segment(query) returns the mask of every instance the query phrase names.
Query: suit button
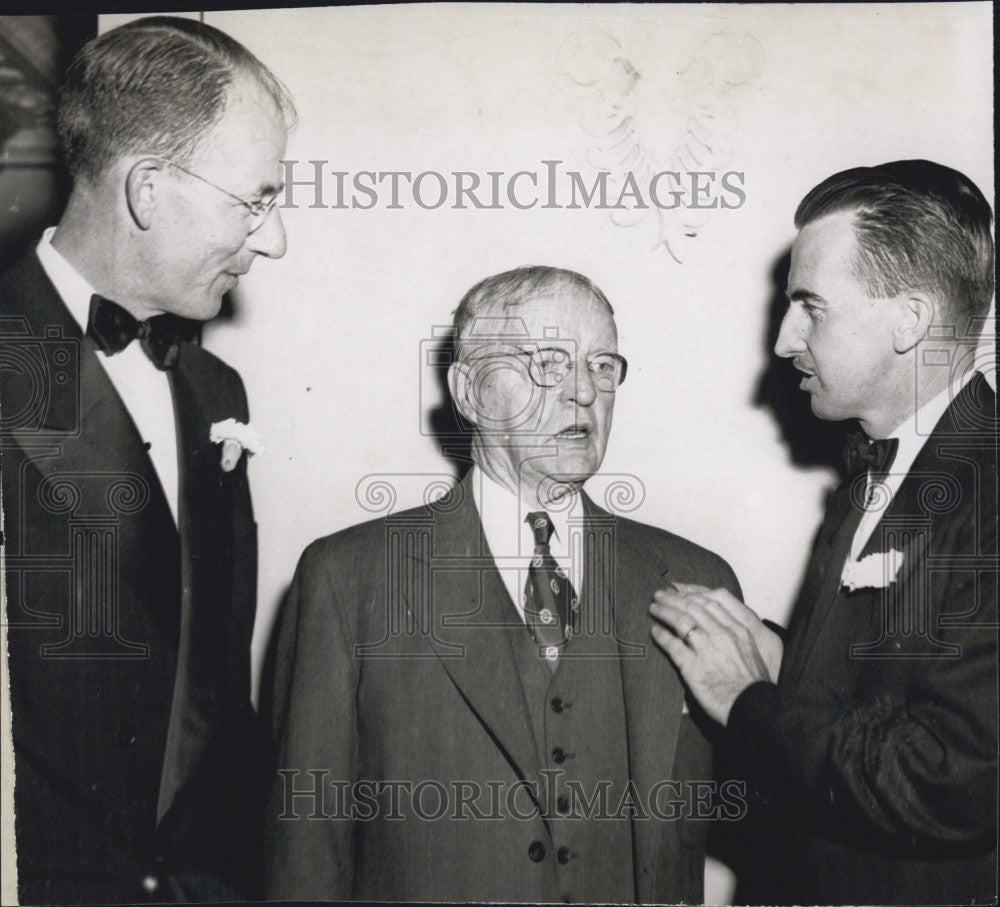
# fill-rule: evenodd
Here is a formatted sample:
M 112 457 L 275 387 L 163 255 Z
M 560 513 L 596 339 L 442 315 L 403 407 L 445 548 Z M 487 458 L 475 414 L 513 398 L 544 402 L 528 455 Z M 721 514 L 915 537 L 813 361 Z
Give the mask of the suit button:
M 557 799 L 556 804 L 558 812 L 564 814 L 569 812 L 570 806 L 568 797 L 564 796 L 559 796 Z
M 564 709 L 565 705 L 562 699 L 558 697 L 552 698 L 551 704 L 552 710 L 557 713 L 561 713 Z
M 559 863 L 565 865 L 576 856 L 567 846 L 561 846 L 557 852 L 557 858 Z
M 567 753 L 560 747 L 555 747 L 552 752 L 552 759 L 557 764 L 562 764 L 566 759 L 573 758 L 574 754 L 572 753 Z
M 533 862 L 538 863 L 544 860 L 546 852 L 544 844 L 540 841 L 535 840 L 529 845 L 528 852 L 529 857 Z

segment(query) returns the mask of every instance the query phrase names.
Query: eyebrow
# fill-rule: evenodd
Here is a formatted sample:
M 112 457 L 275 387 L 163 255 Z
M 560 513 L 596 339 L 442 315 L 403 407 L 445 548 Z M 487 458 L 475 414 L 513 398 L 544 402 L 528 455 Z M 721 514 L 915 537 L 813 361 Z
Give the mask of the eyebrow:
M 263 185 L 256 194 L 256 197 L 276 196 L 284 190 L 285 186 L 285 181 L 280 181 L 277 183 L 268 183 Z
M 790 293 L 786 293 L 786 298 L 793 302 L 797 301 L 802 302 L 806 301 L 824 303 L 827 301 L 817 293 L 803 289 L 796 289 Z

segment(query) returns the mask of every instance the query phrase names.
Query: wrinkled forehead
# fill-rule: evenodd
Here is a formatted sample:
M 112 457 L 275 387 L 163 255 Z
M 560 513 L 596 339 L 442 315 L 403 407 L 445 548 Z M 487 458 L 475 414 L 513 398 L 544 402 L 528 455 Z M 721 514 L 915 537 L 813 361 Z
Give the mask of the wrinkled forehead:
M 513 303 L 497 300 L 488 300 L 478 307 L 475 315 L 465 327 L 462 338 L 463 347 L 478 347 L 486 344 L 544 346 L 576 345 L 591 348 L 614 349 L 617 345 L 617 330 L 612 312 L 604 301 L 585 289 L 573 286 L 552 288 L 533 295 L 524 301 Z

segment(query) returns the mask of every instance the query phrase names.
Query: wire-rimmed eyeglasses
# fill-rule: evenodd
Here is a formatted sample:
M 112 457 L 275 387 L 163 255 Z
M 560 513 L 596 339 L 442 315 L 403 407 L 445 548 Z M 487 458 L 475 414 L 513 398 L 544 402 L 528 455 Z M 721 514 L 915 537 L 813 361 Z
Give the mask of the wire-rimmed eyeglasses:
M 169 159 L 157 158 L 158 160 L 171 166 L 228 196 L 246 208 L 249 212 L 248 232 L 253 233 L 260 228 L 276 206 L 278 198 L 277 194 L 268 200 L 249 201 L 219 186 L 213 182 L 193 172 Z
M 526 359 L 527 373 L 535 385 L 544 388 L 560 387 L 569 377 L 577 362 L 566 349 L 558 347 L 545 347 L 532 350 L 515 349 L 469 357 L 468 361 L 520 357 Z M 627 370 L 627 360 L 619 353 L 609 351 L 593 353 L 584 360 L 589 374 L 597 389 L 606 392 L 615 392 L 624 380 Z

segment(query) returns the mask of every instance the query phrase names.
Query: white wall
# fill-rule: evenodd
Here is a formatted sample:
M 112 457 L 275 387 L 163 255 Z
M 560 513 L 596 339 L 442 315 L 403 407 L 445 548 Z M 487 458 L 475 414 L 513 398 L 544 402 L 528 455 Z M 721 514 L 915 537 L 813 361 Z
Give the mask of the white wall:
M 786 619 L 833 474 L 822 466 L 796 466 L 771 411 L 754 403 L 756 388 L 771 359 L 766 346 L 772 267 L 792 241 L 794 207 L 809 188 L 838 169 L 902 158 L 925 157 L 965 171 L 992 199 L 993 149 L 991 10 L 988 4 L 947 4 L 547 7 L 406 6 L 207 13 L 204 18 L 246 44 L 289 86 L 298 106 L 299 124 L 289 143 L 288 159 L 329 161 L 329 171 L 538 171 L 546 158 L 585 168 L 594 158 L 595 138 L 583 130 L 602 114 L 602 100 L 566 78 L 605 74 L 605 106 L 617 98 L 630 106 L 639 148 L 663 165 L 682 143 L 691 114 L 715 113 L 715 129 L 731 132 L 729 168 L 745 172 L 746 204 L 737 210 L 711 212 L 697 238 L 683 242 L 682 264 L 659 246 L 655 213 L 636 226 L 619 226 L 598 210 L 310 209 L 311 189 L 296 189 L 297 210 L 283 210 L 290 251 L 281 262 L 259 261 L 239 288 L 237 319 L 209 328 L 205 344 L 239 369 L 247 383 L 254 420 L 266 435 L 267 451 L 252 460 L 251 476 L 260 532 L 259 651 L 301 549 L 313 539 L 371 516 L 355 502 L 355 487 L 367 473 L 443 473 L 450 469 L 425 427 L 437 392 L 421 394 L 421 342 L 448 319 L 464 291 L 485 275 L 530 262 L 582 270 L 605 290 L 616 309 L 630 376 L 621 390 L 605 470 L 638 476 L 646 490 L 637 518 L 671 529 L 721 553 L 735 567 L 749 604 L 777 620 Z M 616 53 L 640 74 L 624 98 L 613 60 Z M 404 482 L 399 507 L 420 502 L 418 482 Z M 104 16 L 103 29 L 121 20 Z

